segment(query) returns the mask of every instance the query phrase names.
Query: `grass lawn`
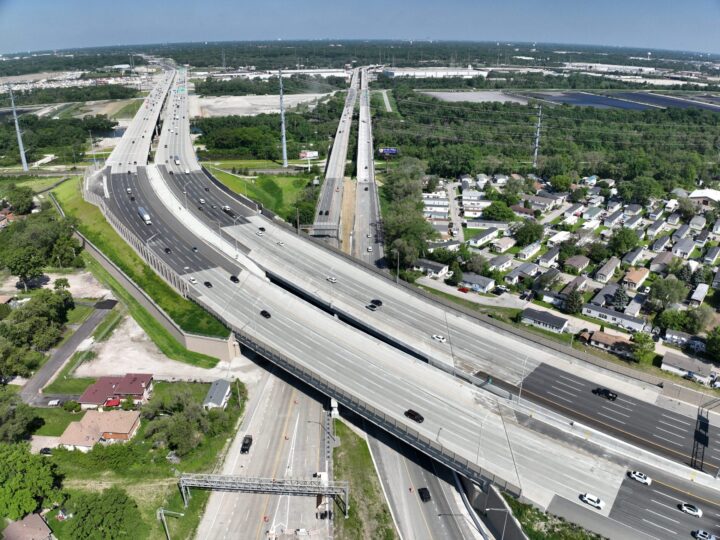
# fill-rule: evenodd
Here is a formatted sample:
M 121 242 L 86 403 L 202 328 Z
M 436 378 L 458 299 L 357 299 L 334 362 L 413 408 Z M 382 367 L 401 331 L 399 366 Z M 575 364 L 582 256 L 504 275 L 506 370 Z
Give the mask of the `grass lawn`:
M 312 178 L 308 175 L 297 176 L 293 175 L 261 175 L 255 179 L 239 178 L 231 174 L 224 172 L 213 166 L 207 167 L 218 180 L 237 193 L 245 195 L 283 217 L 293 211 L 295 202 Z
M 62 179 L 64 177 L 45 177 L 23 176 L 7 177 L 0 176 L 0 196 L 4 196 L 11 185 L 14 184 L 18 186 L 27 187 L 31 188 L 36 193 L 50 187 Z
M 96 328 L 92 335 L 95 341 L 104 341 L 110 337 L 116 328 L 123 319 L 127 312 L 123 304 L 118 303 L 114 309 L 108 314 L 106 316 Z
M 253 170 L 254 169 L 282 169 L 282 163 L 270 160 L 210 160 L 201 164 L 207 167 L 213 166 L 225 169 L 231 169 L 232 167 L 244 169 L 245 168 Z M 288 160 L 288 163 L 294 165 L 307 165 L 307 160 Z
M 335 537 L 339 540 L 347 540 L 363 538 L 382 539 L 393 539 L 397 538 L 390 513 L 385 500 L 366 442 L 342 422 L 335 419 L 334 426 L 339 445 L 333 449 L 333 464 L 335 479 L 350 481 L 350 505 L 349 516 L 346 520 L 343 513 L 336 506 L 334 514 Z
M 80 178 L 66 182 L 53 191 L 56 197 L 66 213 L 78 219 L 78 228 L 85 235 L 163 308 L 166 313 L 185 331 L 203 335 L 226 337 L 229 333 L 226 327 L 196 304 L 184 298 L 176 292 L 156 274 L 114 230 L 107 222 L 99 209 L 83 200 L 80 191 Z
M 78 421 L 84 416 L 85 412 L 74 413 L 68 412 L 59 407 L 57 408 L 33 408 L 35 416 L 39 419 L 37 423 L 38 425 L 37 429 L 33 430 L 33 435 L 54 436 L 60 436 L 71 422 Z
M 142 105 L 144 101 L 141 97 L 130 101 L 115 113 L 112 117 L 116 119 L 121 118 L 133 118 Z
M 67 324 L 79 324 L 85 321 L 90 315 L 94 310 L 92 307 L 83 305 L 75 305 L 75 307 L 68 312 L 68 320 Z

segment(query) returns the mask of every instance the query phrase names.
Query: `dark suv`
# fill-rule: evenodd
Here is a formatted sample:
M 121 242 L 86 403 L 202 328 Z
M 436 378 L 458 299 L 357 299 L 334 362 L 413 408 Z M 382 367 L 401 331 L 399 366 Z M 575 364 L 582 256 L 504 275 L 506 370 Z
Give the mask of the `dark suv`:
M 248 454 L 253 441 L 253 439 L 251 435 L 246 435 L 243 439 L 240 452 L 242 454 Z
M 427 487 L 423 487 L 418 489 L 418 494 L 420 498 L 423 503 L 429 502 L 431 499 L 431 495 Z
M 618 395 L 610 390 L 605 388 L 598 387 L 592 390 L 593 394 L 598 395 L 596 396 L 602 397 L 610 401 L 614 401 L 617 399 Z
M 408 409 L 404 414 L 406 417 L 418 423 L 422 423 L 424 421 L 424 417 L 421 414 L 414 410 L 410 409 Z

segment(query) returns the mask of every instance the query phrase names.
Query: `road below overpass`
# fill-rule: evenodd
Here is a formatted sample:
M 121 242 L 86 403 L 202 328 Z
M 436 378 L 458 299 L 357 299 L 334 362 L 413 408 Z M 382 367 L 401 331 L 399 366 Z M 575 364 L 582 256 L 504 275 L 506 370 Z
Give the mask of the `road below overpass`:
M 359 85 L 359 68 L 352 71 L 350 87 L 348 89 L 343 111 L 336 132 L 330 156 L 327 163 L 325 177 L 316 207 L 315 218 L 312 228 L 312 235 L 329 238 L 338 246 L 340 231 L 340 222 L 343 192 L 343 185 L 352 123 Z

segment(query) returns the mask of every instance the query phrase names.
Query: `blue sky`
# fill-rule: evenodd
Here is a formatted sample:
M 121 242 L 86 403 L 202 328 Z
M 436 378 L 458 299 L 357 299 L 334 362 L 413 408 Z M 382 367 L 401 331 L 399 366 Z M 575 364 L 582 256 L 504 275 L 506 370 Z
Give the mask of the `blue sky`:
M 0 0 L 0 52 L 6 52 L 107 45 L 189 41 L 205 41 L 320 38 L 378 39 L 382 38 L 493 41 L 527 41 L 595 44 L 688 50 L 720 53 L 720 0 L 345 0 Z

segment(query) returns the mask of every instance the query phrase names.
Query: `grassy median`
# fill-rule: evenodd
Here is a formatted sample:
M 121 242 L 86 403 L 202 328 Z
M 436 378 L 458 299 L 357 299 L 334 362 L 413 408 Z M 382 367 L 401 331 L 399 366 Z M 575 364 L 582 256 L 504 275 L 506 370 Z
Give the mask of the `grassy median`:
M 339 445 L 333 449 L 333 465 L 335 480 L 348 480 L 350 484 L 350 507 L 349 516 L 346 520 L 343 513 L 336 506 L 334 515 L 335 537 L 339 540 L 354 540 L 358 539 L 369 540 L 382 539 L 389 540 L 397 538 L 391 515 L 387 506 L 374 466 L 367 443 L 342 422 L 335 419 L 334 426 Z
M 99 209 L 83 200 L 80 190 L 80 178 L 74 178 L 57 187 L 53 192 L 66 214 L 78 220 L 78 229 L 137 284 L 186 332 L 215 337 L 228 337 L 229 330 L 219 321 L 193 302 L 184 298 L 159 277 L 114 230 L 106 220 Z

